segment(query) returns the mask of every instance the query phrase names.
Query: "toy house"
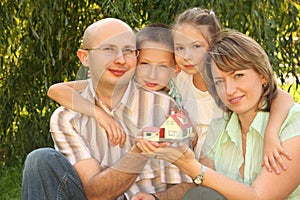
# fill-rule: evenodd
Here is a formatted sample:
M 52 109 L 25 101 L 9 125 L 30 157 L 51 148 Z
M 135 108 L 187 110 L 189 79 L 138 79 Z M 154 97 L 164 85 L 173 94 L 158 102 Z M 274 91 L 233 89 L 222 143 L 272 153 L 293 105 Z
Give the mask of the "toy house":
M 192 137 L 193 130 L 191 121 L 181 112 L 172 112 L 170 116 L 162 123 L 160 127 L 147 127 L 143 128 L 143 138 L 150 141 L 171 141 L 178 140 L 178 141 L 186 139 Z

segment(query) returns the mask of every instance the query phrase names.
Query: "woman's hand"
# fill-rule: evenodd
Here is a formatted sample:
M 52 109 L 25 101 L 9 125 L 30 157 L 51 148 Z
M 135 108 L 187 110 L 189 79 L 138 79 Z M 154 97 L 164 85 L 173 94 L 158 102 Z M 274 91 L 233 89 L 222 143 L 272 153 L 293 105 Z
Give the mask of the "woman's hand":
M 161 159 L 167 161 L 176 165 L 180 165 L 196 158 L 192 150 L 184 143 L 169 143 L 165 142 L 161 143 L 148 141 L 141 139 L 143 140 L 139 140 L 136 144 L 143 153 L 144 154 L 150 157 Z

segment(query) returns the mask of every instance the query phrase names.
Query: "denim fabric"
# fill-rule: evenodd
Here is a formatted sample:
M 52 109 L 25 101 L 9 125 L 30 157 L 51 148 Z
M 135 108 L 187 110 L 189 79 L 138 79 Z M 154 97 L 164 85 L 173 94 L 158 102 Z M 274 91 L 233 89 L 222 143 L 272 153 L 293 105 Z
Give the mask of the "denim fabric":
M 51 148 L 42 148 L 33 151 L 26 158 L 23 170 L 22 191 L 22 199 L 25 200 L 66 200 L 83 200 L 87 199 L 85 195 L 78 175 L 73 167 L 67 159 L 59 152 Z
M 207 187 L 201 186 L 199 186 L 190 190 L 184 195 L 183 200 L 226 200 L 223 195 L 222 195 L 216 191 Z

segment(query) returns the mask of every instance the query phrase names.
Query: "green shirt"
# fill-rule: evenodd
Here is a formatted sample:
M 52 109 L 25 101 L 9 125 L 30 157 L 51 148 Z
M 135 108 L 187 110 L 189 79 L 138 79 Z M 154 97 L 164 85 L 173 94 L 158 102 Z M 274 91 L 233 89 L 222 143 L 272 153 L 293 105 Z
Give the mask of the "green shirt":
M 248 132 L 246 142 L 246 150 L 245 160 L 244 160 L 242 148 L 242 137 L 238 117 L 236 113 L 233 113 L 229 118 L 225 119 L 223 118 L 212 121 L 208 131 L 207 137 L 202 149 L 203 154 L 213 161 L 214 159 L 215 170 L 220 173 L 248 185 L 251 185 L 262 169 L 261 165 L 262 159 L 264 134 L 269 116 L 269 112 L 258 112 L 251 125 Z M 300 135 L 300 105 L 295 103 L 295 105 L 291 108 L 287 117 L 283 124 L 279 135 L 282 142 L 290 138 Z M 296 190 L 290 195 L 288 199 L 300 199 L 300 186 L 298 186 Z M 245 163 L 244 170 L 244 180 L 240 175 L 239 170 L 242 163 Z

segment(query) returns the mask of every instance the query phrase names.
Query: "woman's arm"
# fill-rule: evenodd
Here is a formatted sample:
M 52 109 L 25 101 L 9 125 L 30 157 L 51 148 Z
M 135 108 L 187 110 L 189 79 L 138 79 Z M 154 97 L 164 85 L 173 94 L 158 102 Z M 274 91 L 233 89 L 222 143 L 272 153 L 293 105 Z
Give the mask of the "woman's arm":
M 282 157 L 284 156 L 289 159 L 291 159 L 291 157 L 287 151 L 281 145 L 278 135 L 281 127 L 287 116 L 290 109 L 294 103 L 292 96 L 288 93 L 279 88 L 277 97 L 273 101 L 271 105 L 269 121 L 268 122 L 265 132 L 264 146 L 262 166 L 265 166 L 271 173 L 272 169 L 278 174 L 280 171 L 280 166 L 284 171 L 287 167 Z
M 299 151 L 300 145 L 300 136 L 297 136 L 282 143 L 282 145 L 292 156 L 294 160 L 289 160 L 284 157 L 281 159 L 286 163 L 287 169 L 279 175 L 274 173 L 270 173 L 264 168 L 251 186 L 244 184 L 229 178 L 218 173 L 210 169 L 205 173 L 203 185 L 210 187 L 216 190 L 224 195 L 228 199 L 284 199 L 291 193 L 296 189 L 300 182 L 300 177 L 299 172 L 300 168 L 297 163 L 300 162 L 300 155 Z M 201 171 L 199 163 L 198 166 L 190 176 L 193 176 Z
M 228 199 L 235 200 L 243 199 L 247 200 L 258 199 L 283 199 L 293 192 L 300 183 L 300 172 L 299 174 L 300 167 L 298 163 L 300 162 L 300 154 L 299 150 L 300 146 L 300 136 L 296 136 L 283 142 L 282 145 L 292 156 L 294 160 L 289 160 L 283 156 L 282 160 L 286 163 L 287 169 L 279 175 L 274 173 L 270 173 L 264 168 L 262 168 L 261 172 L 252 185 L 250 186 L 230 178 L 217 172 L 210 168 L 207 168 L 205 174 L 204 173 L 203 185 L 211 188 L 217 191 L 223 195 Z M 136 145 L 143 151 L 150 155 L 159 155 L 154 157 L 170 161 L 181 169 L 186 174 L 193 178 L 199 175 L 201 171 L 202 164 L 197 161 L 192 151 L 186 145 L 182 144 L 178 148 L 170 147 L 159 148 L 154 146 L 147 141 L 142 140 Z

